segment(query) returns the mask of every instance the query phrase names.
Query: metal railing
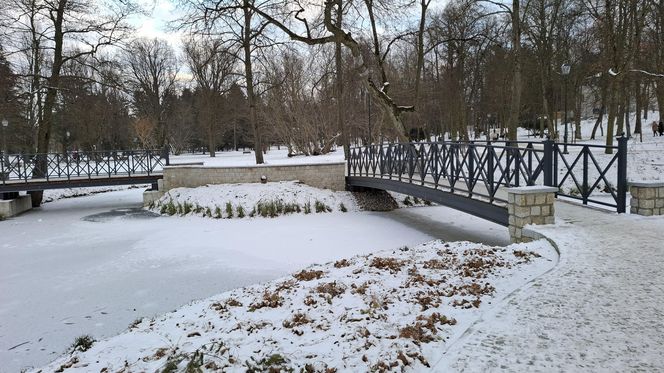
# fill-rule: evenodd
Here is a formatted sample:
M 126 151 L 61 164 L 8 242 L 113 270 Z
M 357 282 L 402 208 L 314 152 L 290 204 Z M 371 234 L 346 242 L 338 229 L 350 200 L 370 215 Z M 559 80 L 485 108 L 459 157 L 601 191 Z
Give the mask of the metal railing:
M 621 138 L 618 146 L 609 148 L 617 152 L 610 158 L 605 157 L 600 161 L 592 150 L 606 151 L 606 146 L 567 144 L 571 154 L 563 154 L 563 145 L 549 140 L 542 142 L 492 142 L 452 141 L 385 144 L 351 148 L 348 163 L 348 176 L 359 176 L 375 178 L 382 178 L 421 185 L 487 200 L 491 203 L 506 202 L 507 194 L 499 192 L 509 187 L 540 185 L 559 187 L 559 195 L 581 200 L 585 204 L 590 202 L 615 208 L 619 212 L 625 212 L 627 183 L 626 178 L 626 165 L 627 139 Z M 606 189 L 613 199 L 609 202 L 593 196 L 601 189 Z
M 135 175 L 150 175 L 160 172 L 164 166 L 169 164 L 169 154 L 162 150 L 130 150 L 126 151 L 104 151 L 60 153 L 25 154 L 0 154 L 0 183 L 5 184 L 16 182 L 21 182 L 61 180 L 110 178 L 120 176 L 131 177 Z

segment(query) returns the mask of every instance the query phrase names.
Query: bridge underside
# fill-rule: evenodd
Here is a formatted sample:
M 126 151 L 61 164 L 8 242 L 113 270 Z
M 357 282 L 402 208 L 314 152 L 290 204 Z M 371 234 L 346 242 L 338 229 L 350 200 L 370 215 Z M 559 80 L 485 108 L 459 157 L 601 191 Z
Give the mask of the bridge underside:
M 354 187 L 359 187 L 386 190 L 404 194 L 423 199 L 458 210 L 504 226 L 508 226 L 508 212 L 506 207 L 496 205 L 480 200 L 425 186 L 395 180 L 366 177 L 348 176 L 345 181 L 351 191 Z
M 0 184 L 0 193 L 8 193 L 26 191 L 87 187 L 115 186 L 122 185 L 127 185 L 156 184 L 158 180 L 164 177 L 160 174 L 153 174 L 151 175 L 121 176 L 117 176 L 101 178 L 90 178 L 86 177 L 66 179 L 61 179 L 39 180 L 29 179 L 27 182 L 23 181 L 10 181 Z

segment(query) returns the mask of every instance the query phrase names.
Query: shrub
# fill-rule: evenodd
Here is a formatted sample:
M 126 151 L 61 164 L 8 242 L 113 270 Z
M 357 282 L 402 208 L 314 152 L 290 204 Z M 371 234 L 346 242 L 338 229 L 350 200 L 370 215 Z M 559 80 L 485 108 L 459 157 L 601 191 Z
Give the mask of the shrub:
M 77 337 L 72 345 L 72 349 L 75 351 L 77 350 L 83 352 L 87 351 L 91 348 L 95 341 L 90 335 L 83 335 L 78 337 Z
M 413 203 L 411 202 L 410 197 L 411 196 L 406 196 L 403 202 L 404 205 L 407 206 L 412 206 Z
M 238 218 L 243 218 L 245 217 L 245 213 L 244 208 L 240 205 L 238 205 L 236 209 L 237 209 L 237 214 Z
M 309 200 L 308 202 L 304 204 L 304 213 L 306 214 L 310 214 L 311 212 L 311 204 Z
M 183 207 L 183 215 L 186 215 L 192 212 L 193 208 L 193 205 L 190 203 L 185 201 Z
M 317 200 L 315 202 L 315 209 L 316 213 L 321 213 L 330 212 L 333 210 L 328 206 L 324 204 L 324 203 Z
M 169 200 L 169 202 L 165 205 L 166 207 L 165 211 L 168 215 L 172 216 L 176 214 L 177 213 L 177 209 L 173 201 L 174 200 Z
M 339 208 L 340 211 L 345 213 L 346 211 L 347 213 L 347 209 L 343 203 L 340 203 Z
M 226 205 L 226 209 L 225 207 L 227 218 L 231 219 L 232 217 L 233 219 L 233 208 L 231 202 L 227 202 Z
M 220 219 L 222 218 L 222 214 L 221 210 L 219 206 L 215 206 L 214 218 L 216 219 Z
M 206 207 L 205 212 L 205 216 L 208 217 L 212 217 L 212 212 L 210 208 L 208 207 Z

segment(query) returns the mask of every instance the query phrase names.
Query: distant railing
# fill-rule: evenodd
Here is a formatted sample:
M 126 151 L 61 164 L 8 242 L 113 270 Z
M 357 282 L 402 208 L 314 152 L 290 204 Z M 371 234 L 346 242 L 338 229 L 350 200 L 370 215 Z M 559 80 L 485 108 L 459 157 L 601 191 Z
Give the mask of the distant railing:
M 450 141 L 383 144 L 351 148 L 348 163 L 348 176 L 394 179 L 409 183 L 418 183 L 424 186 L 488 200 L 489 203 L 506 202 L 507 195 L 497 192 L 507 187 L 539 185 L 555 186 L 559 188 L 558 195 L 580 200 L 585 204 L 590 202 L 613 207 L 619 212 L 625 212 L 626 192 L 626 163 L 627 139 L 621 138 L 618 146 L 609 148 L 616 153 L 607 160 L 605 156 L 600 163 L 592 150 L 606 151 L 606 146 L 567 144 L 572 153 L 564 154 L 563 145 L 549 140 L 542 142 L 492 142 Z M 600 189 L 612 197 L 612 202 L 596 198 L 594 193 Z
M 163 167 L 169 164 L 169 153 L 161 150 L 129 150 L 127 151 L 104 151 L 32 154 L 0 154 L 0 183 L 5 184 L 20 181 L 24 182 L 79 179 L 110 178 L 120 176 L 149 175 L 161 171 Z

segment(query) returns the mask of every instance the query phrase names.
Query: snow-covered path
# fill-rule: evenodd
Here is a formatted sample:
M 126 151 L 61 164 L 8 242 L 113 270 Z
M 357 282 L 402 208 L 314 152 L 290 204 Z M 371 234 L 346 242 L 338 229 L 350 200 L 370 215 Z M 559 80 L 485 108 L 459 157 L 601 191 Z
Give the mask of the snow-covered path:
M 500 371 L 521 372 L 525 371 L 602 372 L 633 371 L 653 372 L 664 370 L 664 277 L 664 246 L 662 239 L 664 228 L 664 217 L 643 217 L 602 212 L 558 202 L 556 206 L 557 225 L 535 228 L 556 242 L 560 251 L 560 263 L 554 269 L 513 294 L 487 314 L 467 332 L 465 337 L 449 348 L 445 356 L 433 370 L 438 372 L 461 371 L 473 372 Z
M 136 319 L 172 311 L 192 300 L 208 297 L 228 290 L 277 278 L 309 265 L 407 245 L 411 246 L 437 238 L 449 240 L 458 238 L 453 232 L 461 227 L 466 239 L 504 245 L 509 239 L 505 228 L 441 207 L 413 208 L 387 213 L 343 213 L 286 216 L 275 219 L 248 219 L 220 220 L 192 217 L 153 217 L 140 210 L 141 190 L 133 189 L 53 202 L 16 218 L 0 222 L 0 372 L 15 372 L 24 367 L 43 365 L 63 353 L 76 337 L 87 333 L 98 339 L 121 333 Z

